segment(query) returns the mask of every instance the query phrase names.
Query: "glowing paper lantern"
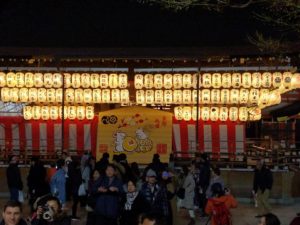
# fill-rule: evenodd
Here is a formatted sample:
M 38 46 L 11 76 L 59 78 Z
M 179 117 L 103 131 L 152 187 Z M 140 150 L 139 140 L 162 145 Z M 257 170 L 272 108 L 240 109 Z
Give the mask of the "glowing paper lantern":
M 51 73 L 45 73 L 43 79 L 43 81 L 44 87 L 48 88 L 52 88 L 53 86 L 53 77 Z
M 248 119 L 251 121 L 255 121 L 260 120 L 262 115 L 261 114 L 261 109 L 257 107 L 251 107 L 253 108 L 249 108 L 248 111 Z
M 110 90 L 108 89 L 103 89 L 102 92 L 102 102 L 105 103 L 109 103 L 111 101 L 110 94 Z
M 28 102 L 29 96 L 28 89 L 26 88 L 20 88 L 19 93 L 19 101 L 22 102 Z
M 220 104 L 220 90 L 218 89 L 212 89 L 211 92 L 211 103 L 214 104 Z
M 37 102 L 38 100 L 38 90 L 35 88 L 29 88 L 28 95 L 28 101 L 31 102 Z
M 154 78 L 152 74 L 146 74 L 144 77 L 144 87 L 147 89 L 152 89 L 154 84 Z
M 108 74 L 100 74 L 100 88 L 108 88 L 109 84 L 109 78 Z
M 247 107 L 240 107 L 239 110 L 239 120 L 242 121 L 247 121 L 248 119 L 248 111 Z
M 136 103 L 139 104 L 145 104 L 145 94 L 144 90 L 137 90 L 136 93 Z
M 62 74 L 58 73 L 54 73 L 53 76 L 53 88 L 61 88 L 63 84 L 63 79 Z
M 58 109 L 59 118 L 62 119 L 62 118 L 67 119 L 68 117 L 68 108 L 66 105 L 65 107 L 59 106 Z M 76 113 L 77 115 L 77 111 L 76 109 Z
M 175 119 L 178 120 L 182 120 L 183 118 L 183 107 L 179 106 L 175 107 L 174 106 L 174 111 Z
M 210 104 L 211 102 L 211 94 L 209 89 L 203 89 L 201 92 L 201 98 L 202 96 L 201 102 L 204 104 Z
M 189 89 L 192 88 L 192 75 L 190 74 L 183 74 L 182 80 L 182 84 L 183 88 Z
M 41 119 L 44 120 L 49 120 L 50 116 L 49 114 L 49 110 L 48 106 L 41 106 Z
M 60 103 L 62 102 L 63 96 L 62 97 L 63 94 L 62 89 L 56 89 L 55 92 L 55 102 Z
M 118 89 L 115 89 L 111 90 L 111 103 L 120 103 L 120 90 Z
M 161 74 L 155 74 L 154 77 L 154 88 L 159 89 L 163 88 L 163 75 Z
M 12 72 L 10 72 L 6 74 L 6 83 L 7 87 L 16 87 L 17 82 L 16 81 L 16 74 Z
M 225 88 L 230 88 L 231 86 L 231 74 L 229 73 L 223 73 L 222 76 L 222 87 Z
M 242 104 L 247 104 L 249 99 L 249 90 L 244 88 L 242 88 L 241 90 L 240 88 L 239 99 L 239 103 Z
M 193 90 L 192 93 L 192 102 L 193 104 L 197 104 L 197 99 L 200 104 L 202 100 L 201 97 L 201 90 L 197 91 L 199 90 Z M 198 93 L 198 98 L 197 96 Z
M 190 104 L 192 103 L 191 99 L 192 101 L 191 97 L 192 99 L 192 94 L 191 90 L 183 90 L 182 93 L 182 100 L 183 104 Z
M 6 85 L 6 74 L 2 72 L 0 72 L 0 87 L 5 87 Z
M 279 72 L 275 72 L 274 74 L 273 72 L 273 77 L 272 84 L 274 88 L 278 88 L 281 87 L 282 83 L 282 74 Z
M 51 88 L 52 89 L 47 89 L 47 94 L 46 92 L 47 97 L 46 95 L 46 101 L 48 102 L 52 102 L 50 103 L 55 102 L 56 102 L 56 90 Z
M 174 89 L 181 89 L 182 87 L 183 80 L 182 79 L 182 74 L 174 74 L 173 77 L 173 85 Z
M 212 76 L 212 87 L 215 88 L 220 88 L 222 84 L 222 77 L 220 73 L 213 73 Z
M 77 110 L 76 106 L 69 106 L 67 107 L 68 111 L 68 118 L 72 120 L 76 119 L 77 115 Z
M 73 73 L 71 79 L 72 83 L 71 84 L 72 87 L 76 89 L 76 88 L 80 88 L 81 86 L 81 74 L 77 73 Z
M 210 108 L 208 107 L 202 107 L 201 112 L 201 119 L 204 121 L 208 121 L 210 118 Z
M 210 120 L 213 121 L 217 121 L 219 118 L 219 108 L 217 107 L 211 107 L 210 110 Z
M 173 100 L 173 94 L 172 90 L 165 90 L 164 93 L 164 100 L 165 104 L 172 104 Z
M 86 73 L 82 73 L 84 74 L 81 74 L 81 84 L 82 88 L 89 88 L 91 85 L 91 78 L 90 74 Z
M 68 73 L 65 73 L 63 74 L 64 78 L 64 88 L 70 88 L 72 85 L 72 75 Z
M 197 108 L 198 110 L 198 121 L 201 117 L 201 111 L 199 106 L 198 108 L 194 106 L 192 108 L 192 120 L 196 121 L 197 119 Z
M 47 102 L 47 90 L 44 88 L 39 88 L 37 93 L 38 97 L 38 102 Z
M 143 75 L 139 74 L 136 74 L 134 78 L 134 81 L 135 89 L 142 89 L 144 86 L 144 79 Z
M 25 86 L 25 78 L 24 73 L 20 72 L 17 72 L 16 75 L 16 87 L 19 87 L 20 88 Z
M 65 95 L 65 100 L 68 104 L 69 103 L 75 102 L 75 90 L 70 88 L 66 90 Z
M 52 120 L 57 120 L 59 116 L 59 111 L 57 106 L 50 106 L 49 109 L 49 118 Z
M 146 90 L 145 93 L 145 100 L 146 104 L 154 104 L 154 90 Z
M 9 94 L 10 92 L 10 101 L 13 102 L 18 102 L 19 100 L 19 89 L 17 88 L 11 88 Z
M 238 104 L 239 102 L 239 90 L 237 89 L 231 89 L 230 92 L 230 103 L 233 104 Z
M 261 86 L 262 76 L 261 78 L 261 73 L 257 72 L 253 72 L 255 73 L 252 73 L 252 87 L 256 88 L 260 88 Z
M 41 117 L 41 110 L 40 106 L 33 106 L 32 109 L 32 118 L 35 120 L 39 120 Z
M 292 85 L 292 76 L 293 76 L 291 72 L 284 72 L 282 78 L 283 76 L 283 80 L 282 85 L 285 89 L 290 89 Z
M 101 89 L 93 89 L 93 103 L 101 103 Z
M 114 73 L 110 74 L 109 75 L 109 87 L 112 88 L 117 88 L 119 83 L 118 79 L 118 75 Z
M 292 82 L 292 87 L 293 89 L 300 88 L 300 73 L 297 73 L 293 74 L 291 84 Z
M 26 72 L 28 73 L 25 73 L 24 78 L 25 86 L 28 87 L 33 87 L 34 85 L 34 74 L 30 72 Z
M 38 88 L 43 87 L 44 84 L 43 79 L 43 74 L 41 73 L 34 73 L 33 79 L 34 85 L 34 86 Z
M 228 117 L 228 113 L 229 111 L 227 107 L 220 107 L 219 112 L 219 117 L 220 121 L 227 121 Z
M 180 90 L 174 90 L 173 93 L 173 103 L 176 104 L 182 104 L 182 91 Z
M 127 74 L 122 73 L 120 74 L 119 75 L 119 88 L 123 88 L 121 89 L 126 88 L 127 88 L 128 84 L 128 78 Z
M 272 74 L 269 72 L 264 72 L 262 75 L 262 79 L 261 86 L 264 88 L 270 88 L 272 84 Z
M 86 111 L 86 119 L 91 120 L 94 118 L 94 107 L 92 106 L 87 106 L 86 109 L 85 113 Z
M 74 96 L 75 94 L 75 102 L 78 103 L 83 103 L 84 101 L 83 90 L 81 89 L 75 89 Z
M 202 76 L 200 74 L 196 73 L 192 75 L 192 87 L 195 89 L 202 87 Z
M 83 91 L 84 101 L 83 99 L 84 103 L 92 103 L 93 101 L 93 93 L 91 89 L 84 89 Z
M 25 120 L 31 120 L 32 118 L 32 107 L 30 106 L 24 106 L 23 109 L 23 116 Z
M 246 72 L 242 74 L 242 86 L 245 88 L 250 88 L 251 86 L 251 81 L 252 77 L 251 73 L 247 72 Z
M 237 121 L 239 117 L 239 111 L 237 107 L 230 107 L 229 112 L 229 120 L 232 121 Z
M 221 104 L 229 104 L 230 102 L 230 93 L 229 89 L 222 89 L 221 92 L 221 98 L 220 100 Z
M 192 117 L 191 112 L 191 107 L 186 106 L 184 107 L 183 108 L 183 120 L 188 121 L 190 121 Z
M 124 104 L 129 103 L 129 90 L 126 89 L 122 89 L 121 92 L 121 103 Z
M 163 90 L 155 90 L 155 102 L 154 100 L 155 104 L 163 104 L 164 100 L 164 95 Z
M 270 92 L 269 93 L 268 101 L 267 105 L 272 105 L 279 104 L 281 101 L 281 95 L 279 90 L 274 90 Z
M 259 95 L 260 97 L 259 93 L 259 89 L 250 89 L 249 96 L 249 103 L 252 104 L 258 104 L 259 102 Z
M 259 105 L 262 106 L 266 106 L 268 104 L 269 98 L 269 90 L 267 89 L 261 89 L 260 92 Z
M 164 88 L 167 89 L 171 89 L 172 88 L 172 84 L 173 78 L 172 74 L 164 74 Z
M 85 107 L 83 106 L 77 106 L 77 118 L 78 120 L 82 120 L 85 119 Z
M 99 88 L 100 84 L 100 78 L 99 74 L 95 73 L 92 73 L 91 76 L 91 88 Z
M 10 97 L 10 88 L 5 88 L 7 87 L 1 89 L 1 101 L 5 102 L 9 102 L 11 100 Z
M 210 73 L 204 73 L 202 76 L 202 84 L 204 88 L 210 88 L 212 85 L 212 77 Z
M 233 73 L 231 78 L 232 80 L 232 87 L 235 88 L 240 88 L 240 87 L 242 83 L 242 78 L 240 73 Z

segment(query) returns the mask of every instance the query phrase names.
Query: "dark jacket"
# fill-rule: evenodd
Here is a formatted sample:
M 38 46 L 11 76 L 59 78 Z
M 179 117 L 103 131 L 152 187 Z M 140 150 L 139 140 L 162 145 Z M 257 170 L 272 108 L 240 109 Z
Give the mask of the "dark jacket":
M 258 190 L 261 190 L 263 192 L 267 189 L 271 190 L 272 188 L 273 182 L 273 178 L 272 174 L 270 170 L 264 166 L 260 169 L 262 170 L 255 169 L 254 179 L 253 184 L 253 190 L 254 190 L 256 194 Z
M 23 219 L 21 219 L 17 225 L 27 225 L 26 221 Z M 5 225 L 4 221 L 3 219 L 0 223 L 0 225 Z
M 9 164 L 9 165 L 6 171 L 7 181 L 8 187 L 11 188 L 17 188 L 18 190 L 22 190 L 23 188 L 23 184 L 21 178 L 20 171 L 17 165 L 18 164 Z
M 27 178 L 27 182 L 30 194 L 33 194 L 33 190 L 34 192 L 35 197 L 39 197 L 44 195 L 50 192 L 50 188 L 49 185 L 46 180 L 46 174 L 47 176 L 46 168 L 44 168 L 44 166 L 38 162 L 37 163 L 37 164 L 30 167 L 29 173 Z
M 69 174 L 69 177 L 71 185 L 71 190 L 73 195 L 78 195 L 79 186 L 80 186 L 83 180 L 82 181 L 82 176 L 80 168 L 73 168 Z
M 47 221 L 42 219 L 38 219 L 36 218 L 31 221 L 31 225 L 71 225 L 71 218 L 68 216 L 64 215 L 59 218 L 55 219 L 54 221 L 50 222 Z

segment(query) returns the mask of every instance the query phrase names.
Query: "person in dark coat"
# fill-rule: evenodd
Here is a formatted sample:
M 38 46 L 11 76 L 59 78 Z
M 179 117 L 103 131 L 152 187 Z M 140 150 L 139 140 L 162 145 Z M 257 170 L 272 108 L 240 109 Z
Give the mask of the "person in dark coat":
M 4 206 L 2 216 L 3 218 L 1 222 L 0 221 L 0 225 L 27 225 L 26 221 L 23 219 L 22 218 L 22 208 L 21 203 L 20 203 L 16 201 L 8 201 Z
M 78 194 L 79 187 L 81 184 L 82 183 L 81 168 L 80 164 L 78 160 L 74 160 L 72 164 L 73 168 L 69 172 L 69 177 L 71 186 L 71 190 L 73 202 L 72 209 L 72 218 L 75 219 L 79 219 L 79 217 L 77 217 L 77 206 L 80 200 L 80 198 Z
M 21 177 L 20 171 L 18 167 L 18 156 L 12 156 L 10 159 L 8 168 L 7 168 L 6 172 L 7 182 L 10 193 L 10 200 L 18 201 L 19 199 L 19 190 L 20 192 L 23 188 L 23 183 Z
M 138 225 L 138 218 L 141 213 L 144 213 L 150 210 L 150 205 L 144 197 L 137 189 L 135 181 L 131 180 L 129 180 L 127 184 L 127 188 L 128 192 L 123 196 L 122 201 L 122 205 L 120 221 L 120 225 Z
M 109 163 L 109 153 L 103 153 L 102 158 L 98 161 L 97 161 L 95 165 L 95 169 L 99 171 L 101 175 L 105 175 L 105 171 Z

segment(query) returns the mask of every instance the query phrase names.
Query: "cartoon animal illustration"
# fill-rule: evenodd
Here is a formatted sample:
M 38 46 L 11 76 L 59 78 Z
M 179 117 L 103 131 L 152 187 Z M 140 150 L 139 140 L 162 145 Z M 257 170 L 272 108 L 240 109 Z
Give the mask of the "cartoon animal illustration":
M 123 132 L 118 131 L 114 134 L 115 142 L 115 150 L 118 152 L 122 152 L 124 151 L 123 146 L 123 142 L 126 136 L 127 135 Z
M 148 138 L 148 135 L 144 132 L 143 128 L 138 128 L 136 131 L 136 137 L 139 139 L 143 140 Z

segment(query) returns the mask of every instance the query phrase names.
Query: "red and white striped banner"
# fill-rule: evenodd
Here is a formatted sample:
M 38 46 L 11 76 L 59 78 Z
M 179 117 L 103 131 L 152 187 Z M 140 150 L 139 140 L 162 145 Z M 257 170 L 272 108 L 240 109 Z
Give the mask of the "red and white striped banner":
M 192 157 L 189 153 L 196 152 L 203 152 L 212 153 L 214 158 L 219 158 L 221 153 L 226 153 L 223 158 L 230 155 L 233 157 L 236 155 L 244 152 L 245 138 L 245 127 L 243 123 L 229 122 L 231 121 L 226 122 L 198 121 L 198 137 L 196 137 L 196 121 L 179 121 L 174 118 L 173 121 L 173 151 L 176 152 L 178 157 Z M 197 151 L 196 147 L 196 138 L 198 138 L 199 147 Z
M 80 155 L 87 150 L 91 151 L 95 154 L 97 134 L 98 117 L 95 117 L 94 120 L 64 120 L 64 129 L 62 130 L 62 124 L 61 120 L 49 120 L 45 121 L 41 120 L 24 120 L 23 117 L 8 116 L 6 117 L 0 117 L 0 149 L 4 149 L 9 152 L 13 150 L 22 152 L 26 150 L 27 154 L 38 154 L 45 155 L 48 153 L 54 153 L 62 149 L 62 132 L 64 133 L 64 150 L 75 152 Z

